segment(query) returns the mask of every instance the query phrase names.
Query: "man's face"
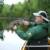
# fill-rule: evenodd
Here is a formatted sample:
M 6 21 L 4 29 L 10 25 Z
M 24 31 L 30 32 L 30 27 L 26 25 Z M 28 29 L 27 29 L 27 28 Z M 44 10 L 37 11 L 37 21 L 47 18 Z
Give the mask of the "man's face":
M 35 22 L 38 23 L 42 23 L 43 21 L 43 20 L 42 16 L 39 16 L 35 17 Z

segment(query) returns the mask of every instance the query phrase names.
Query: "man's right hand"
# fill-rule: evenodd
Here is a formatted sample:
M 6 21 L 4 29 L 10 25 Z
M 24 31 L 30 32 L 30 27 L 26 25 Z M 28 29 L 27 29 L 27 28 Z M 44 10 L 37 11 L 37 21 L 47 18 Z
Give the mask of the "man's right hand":
M 30 24 L 29 21 L 24 21 L 23 19 L 23 23 L 26 27 L 27 26 Z

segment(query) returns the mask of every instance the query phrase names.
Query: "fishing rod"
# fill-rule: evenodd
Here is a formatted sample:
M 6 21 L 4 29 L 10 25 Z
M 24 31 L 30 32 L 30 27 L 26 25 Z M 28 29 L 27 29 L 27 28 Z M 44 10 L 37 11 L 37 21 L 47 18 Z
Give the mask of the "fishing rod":
M 23 21 L 28 21 L 30 23 L 28 24 L 33 24 L 35 22 L 31 21 L 22 19 L 18 19 L 16 20 L 15 20 L 9 23 L 9 26 L 8 24 L 7 29 L 11 29 L 12 28 L 16 25 L 17 26 L 18 25 L 22 25 L 23 23 Z
M 28 20 L 24 19 L 21 19 L 17 18 L 19 19 L 15 18 L 17 19 L 11 22 L 10 23 L 10 24 L 6 27 L 10 29 L 14 27 L 14 25 L 19 25 L 23 24 L 23 21 L 28 21 L 30 25 L 31 24 L 35 24 L 35 22 L 33 21 Z M 46 18 L 43 17 L 43 19 L 44 19 L 48 22 L 50 22 L 50 20 Z

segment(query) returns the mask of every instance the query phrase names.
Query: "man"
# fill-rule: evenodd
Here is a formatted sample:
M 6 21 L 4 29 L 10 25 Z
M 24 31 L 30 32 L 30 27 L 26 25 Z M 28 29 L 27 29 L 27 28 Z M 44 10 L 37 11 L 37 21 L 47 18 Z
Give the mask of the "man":
M 26 40 L 27 44 L 27 46 L 26 46 L 27 50 L 33 50 L 34 49 L 35 50 L 37 49 L 33 47 L 29 47 L 29 49 L 27 47 L 28 46 L 31 45 L 45 45 L 49 43 L 47 43 L 48 39 L 47 41 L 48 31 L 48 21 L 50 20 L 47 19 L 48 17 L 46 12 L 44 11 L 40 11 L 36 13 L 33 13 L 34 17 L 35 15 L 35 19 L 34 23 L 32 23 L 27 21 L 23 21 L 23 25 L 22 26 L 24 25 L 29 27 L 27 28 L 29 29 L 23 30 L 23 28 L 19 26 L 17 27 L 16 32 L 20 38 L 23 38 L 21 39 Z M 38 48 L 38 50 L 44 49 L 42 50 L 46 49 L 45 50 L 48 48 Z M 25 26 L 25 28 L 26 28 L 26 27 Z

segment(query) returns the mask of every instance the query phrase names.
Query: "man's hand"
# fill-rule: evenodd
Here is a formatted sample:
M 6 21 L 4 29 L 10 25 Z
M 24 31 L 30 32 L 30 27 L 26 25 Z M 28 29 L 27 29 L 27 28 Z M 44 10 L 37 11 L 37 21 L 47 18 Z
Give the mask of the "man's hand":
M 23 23 L 26 27 L 27 26 L 29 25 L 29 21 L 24 21 L 23 19 Z

